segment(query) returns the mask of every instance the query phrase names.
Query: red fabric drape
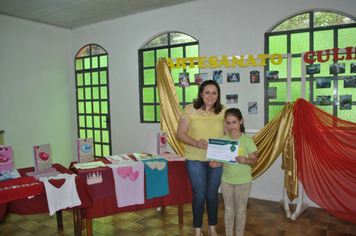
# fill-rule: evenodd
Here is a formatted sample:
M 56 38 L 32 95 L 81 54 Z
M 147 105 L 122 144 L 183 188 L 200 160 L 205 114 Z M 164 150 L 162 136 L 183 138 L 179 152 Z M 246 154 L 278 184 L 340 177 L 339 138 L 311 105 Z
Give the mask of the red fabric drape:
M 297 174 L 298 178 L 302 183 L 309 198 L 321 207 L 338 217 L 348 221 L 356 223 L 356 124 L 348 121 L 342 120 L 321 110 L 312 104 L 303 99 L 299 99 L 295 102 L 294 109 L 294 122 L 292 134 L 295 141 L 295 155 L 297 162 Z

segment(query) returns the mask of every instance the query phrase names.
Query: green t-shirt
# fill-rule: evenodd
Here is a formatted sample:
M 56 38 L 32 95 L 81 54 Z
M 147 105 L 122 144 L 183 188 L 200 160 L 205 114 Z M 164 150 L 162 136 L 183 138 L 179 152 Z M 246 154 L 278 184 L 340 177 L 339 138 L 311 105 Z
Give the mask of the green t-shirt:
M 248 183 L 252 181 L 251 168 L 251 166 L 247 164 L 239 164 L 223 163 L 223 166 L 222 181 L 232 184 L 243 184 Z M 250 158 L 248 154 L 257 151 L 257 148 L 252 139 L 248 136 L 243 133 L 241 137 L 236 140 L 239 141 L 239 152 L 240 154 L 242 148 L 242 155 L 246 157 L 246 158 Z M 219 139 L 230 140 L 234 140 L 230 138 L 229 134 L 223 136 Z

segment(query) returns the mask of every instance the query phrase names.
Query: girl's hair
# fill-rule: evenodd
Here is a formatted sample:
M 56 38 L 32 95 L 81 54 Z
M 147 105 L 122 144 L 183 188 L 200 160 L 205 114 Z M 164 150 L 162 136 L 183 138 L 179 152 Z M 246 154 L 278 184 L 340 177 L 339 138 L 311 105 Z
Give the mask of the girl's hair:
M 220 100 L 221 100 L 220 89 L 220 88 L 217 82 L 213 80 L 206 80 L 200 85 L 198 93 L 197 100 L 194 101 L 194 107 L 195 109 L 199 109 L 201 108 L 205 109 L 205 105 L 201 95 L 204 89 L 207 85 L 214 85 L 217 89 L 218 93 L 218 97 L 217 100 L 213 106 L 212 109 L 214 109 L 214 113 L 217 114 L 218 114 L 222 111 L 223 107 Z
M 243 118 L 241 111 L 237 108 L 230 108 L 226 110 L 225 115 L 225 120 L 227 116 L 232 115 L 236 117 L 237 119 L 241 121 Z M 240 131 L 243 133 L 245 133 L 245 128 L 243 122 L 242 123 L 240 126 Z

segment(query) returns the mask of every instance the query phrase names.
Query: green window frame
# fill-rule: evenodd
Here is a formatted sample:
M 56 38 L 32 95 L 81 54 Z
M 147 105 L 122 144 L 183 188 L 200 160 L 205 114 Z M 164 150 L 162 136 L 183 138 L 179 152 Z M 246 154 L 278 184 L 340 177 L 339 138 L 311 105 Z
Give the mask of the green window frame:
M 140 105 L 140 123 L 160 123 L 160 114 L 159 97 L 157 87 L 157 83 L 156 64 L 159 58 L 163 57 L 175 59 L 176 58 L 199 57 L 199 42 L 191 36 L 180 32 L 167 32 L 155 37 L 147 42 L 143 47 L 138 50 L 139 64 L 139 83 Z M 189 68 L 189 66 L 185 69 L 171 69 L 171 73 L 175 84 L 175 88 L 177 93 L 179 102 L 182 108 L 193 101 L 197 96 L 199 84 L 194 82 L 194 74 L 199 74 L 199 68 Z M 190 81 L 190 87 L 179 87 L 179 73 L 189 73 Z
M 279 71 L 279 78 L 274 80 L 269 80 L 265 79 L 265 124 L 272 120 L 282 109 L 287 101 L 288 71 L 288 62 L 286 54 L 291 56 L 291 85 L 290 93 L 291 101 L 293 102 L 302 97 L 302 61 L 302 52 L 323 50 L 337 48 L 355 47 L 356 29 L 356 21 L 350 16 L 346 16 L 331 12 L 319 11 L 309 11 L 294 16 L 275 25 L 265 34 L 265 54 L 281 54 L 285 56 L 281 65 L 273 65 L 268 59 L 264 75 L 269 71 Z M 350 94 L 353 100 L 356 101 L 356 89 L 354 88 L 344 88 L 343 83 L 343 78 L 348 77 L 356 77 L 356 73 L 351 73 L 351 63 L 356 63 L 356 60 L 345 60 L 340 62 L 345 63 L 346 67 L 345 73 L 339 74 L 330 74 L 329 66 L 333 63 L 331 55 L 329 59 L 326 63 L 315 62 L 314 64 L 320 64 L 320 73 L 310 74 L 306 74 L 305 93 L 305 99 L 328 113 L 348 121 L 356 122 L 356 109 L 346 110 L 340 110 L 340 96 Z M 330 96 L 331 96 L 330 105 L 325 106 L 317 105 L 317 96 Z M 316 81 L 324 78 L 331 81 L 331 88 L 316 88 Z M 270 87 L 277 87 L 277 99 L 269 99 L 267 95 Z M 326 55 L 321 58 L 327 59 Z M 353 101 L 351 105 L 356 105 Z

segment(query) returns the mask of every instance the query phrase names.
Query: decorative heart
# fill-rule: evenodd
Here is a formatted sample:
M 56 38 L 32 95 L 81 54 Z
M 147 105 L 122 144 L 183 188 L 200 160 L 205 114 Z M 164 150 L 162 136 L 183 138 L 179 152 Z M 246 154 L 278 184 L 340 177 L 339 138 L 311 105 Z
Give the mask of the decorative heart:
M 156 162 L 146 162 L 146 163 L 153 171 L 156 167 Z
M 138 178 L 139 174 L 139 173 L 140 172 L 136 171 L 132 173 L 131 173 L 129 177 L 132 181 L 134 181 Z
M 9 158 L 4 156 L 0 154 L 0 162 L 3 163 L 8 161 L 9 159 Z
M 59 189 L 65 182 L 65 179 L 51 179 L 47 181 L 55 187 Z
M 121 178 L 125 179 L 132 174 L 133 170 L 131 166 L 127 166 L 129 167 L 119 167 L 117 170 L 118 173 Z
M 164 162 L 158 162 L 157 160 L 156 165 L 157 169 L 160 171 L 161 171 L 166 167 L 166 163 Z
M 44 152 L 40 152 L 38 155 L 41 160 L 46 161 L 50 158 L 48 157 L 50 157 L 48 153 Z

